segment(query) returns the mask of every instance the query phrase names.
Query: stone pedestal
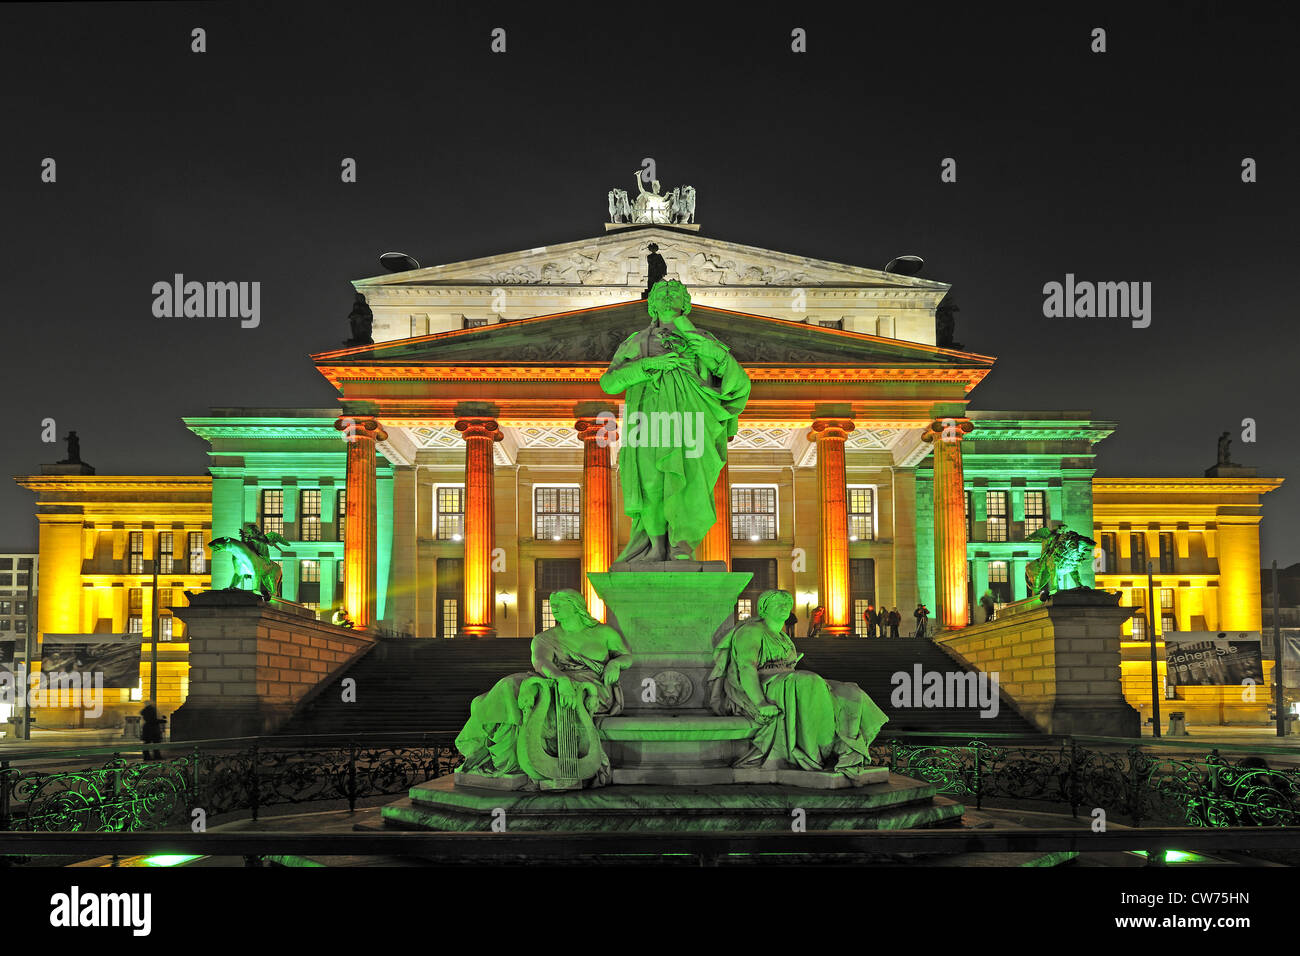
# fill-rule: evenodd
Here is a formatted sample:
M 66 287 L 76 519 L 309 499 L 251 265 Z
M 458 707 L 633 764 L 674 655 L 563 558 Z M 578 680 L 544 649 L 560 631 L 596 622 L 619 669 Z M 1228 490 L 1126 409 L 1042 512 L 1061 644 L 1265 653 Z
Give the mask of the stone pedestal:
M 1057 592 L 1044 604 L 1033 598 L 1005 606 L 993 621 L 939 634 L 935 641 L 955 658 L 980 671 L 998 674 L 1000 690 L 1021 714 L 1046 733 L 1130 737 L 1140 737 L 1140 715 L 1124 699 L 1121 681 L 1121 627 L 1135 609 L 1118 606 L 1119 594 L 1084 588 Z
M 173 610 L 186 624 L 190 653 L 189 693 L 184 704 L 171 715 L 171 740 L 189 740 L 261 735 L 273 732 L 291 716 L 296 707 L 375 644 L 371 634 L 317 621 L 311 611 L 285 601 L 268 603 L 250 591 L 187 592 L 189 606 Z

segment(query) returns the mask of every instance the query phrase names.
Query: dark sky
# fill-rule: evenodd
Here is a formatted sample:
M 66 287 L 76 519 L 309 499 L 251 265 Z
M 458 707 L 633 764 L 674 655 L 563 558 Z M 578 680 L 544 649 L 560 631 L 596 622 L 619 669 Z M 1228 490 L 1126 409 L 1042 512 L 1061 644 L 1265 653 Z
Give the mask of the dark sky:
M 378 273 L 378 253 L 403 250 L 427 265 L 601 235 L 609 187 L 625 187 L 643 157 L 654 157 L 665 185 L 694 184 L 704 235 L 874 268 L 904 252 L 927 258 L 926 276 L 954 284 L 960 343 L 1000 358 L 973 405 L 993 409 L 1084 409 L 1121 424 L 1099 456 L 1101 475 L 1197 475 L 1214 462 L 1216 435 L 1234 431 L 1233 457 L 1271 476 L 1296 476 L 1295 220 L 1299 206 L 1294 16 L 1283 5 L 1193 3 L 992 5 L 862 4 L 856 13 L 759 13 L 708 22 L 703 5 L 541 9 L 460 13 L 447 4 L 278 4 L 0 5 L 0 269 L 5 307 L 3 475 L 29 474 L 65 450 L 39 441 L 44 417 L 80 432 L 83 457 L 104 473 L 203 473 L 205 445 L 179 422 L 214 405 L 332 406 L 333 394 L 305 358 L 346 338 L 351 279 Z M 155 319 L 151 286 L 179 272 L 196 279 L 261 281 L 262 326 L 246 331 L 233 319 Z M 1042 285 L 1070 272 L 1084 280 L 1152 282 L 1152 326 L 1139 330 L 1123 319 L 1044 319 Z M 1300 561 L 1300 491 L 1287 485 L 1266 498 L 1263 560 Z M 0 484 L 0 546 L 32 547 L 36 539 L 31 493 Z M 359 182 L 340 183 L 341 158 L 357 158 Z M 809 53 L 790 53 L 791 28 L 807 29 Z M 208 53 L 190 53 L 190 29 L 207 29 Z M 1088 51 L 1094 26 L 1108 30 L 1108 53 Z M 958 183 L 940 183 L 942 158 L 958 159 Z M 1259 183 L 1240 182 L 1244 156 L 1258 160 Z M 57 184 L 40 182 L 41 159 L 57 159 Z M 507 53 L 490 53 L 490 31 L 507 29 Z M 1257 421 L 1258 443 L 1241 443 L 1240 421 Z

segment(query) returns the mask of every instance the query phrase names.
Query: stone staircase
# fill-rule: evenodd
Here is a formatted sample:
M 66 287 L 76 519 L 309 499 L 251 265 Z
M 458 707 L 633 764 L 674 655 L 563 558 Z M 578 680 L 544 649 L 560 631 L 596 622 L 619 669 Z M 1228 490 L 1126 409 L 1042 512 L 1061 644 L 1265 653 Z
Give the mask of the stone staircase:
M 346 673 L 357 681 L 357 702 L 343 704 L 340 693 L 327 688 L 279 732 L 286 734 L 332 734 L 378 732 L 457 732 L 467 718 L 470 699 L 489 689 L 500 676 L 530 669 L 530 642 L 522 639 L 479 640 L 385 639 Z M 1033 734 L 1036 730 L 1003 700 L 996 718 L 982 718 L 974 708 L 894 708 L 890 702 L 893 673 L 911 673 L 918 663 L 924 672 L 962 670 L 944 652 L 927 639 L 796 639 L 797 648 L 805 655 L 801 666 L 831 679 L 856 682 L 892 717 L 882 734 L 904 730 L 959 734 L 977 732 Z

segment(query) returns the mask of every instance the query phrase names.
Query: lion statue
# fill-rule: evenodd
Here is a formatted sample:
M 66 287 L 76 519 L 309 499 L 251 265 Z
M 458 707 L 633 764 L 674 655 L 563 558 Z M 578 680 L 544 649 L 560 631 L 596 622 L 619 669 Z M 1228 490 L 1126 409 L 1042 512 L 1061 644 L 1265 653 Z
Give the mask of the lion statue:
M 1079 573 L 1079 564 L 1091 559 L 1096 544 L 1094 540 L 1062 527 L 1055 529 L 1044 528 L 1027 537 L 1026 541 L 1037 541 L 1042 543 L 1042 551 L 1039 558 L 1028 563 L 1025 570 L 1028 589 L 1031 594 L 1037 594 L 1043 601 L 1050 594 L 1060 590 L 1085 587 Z

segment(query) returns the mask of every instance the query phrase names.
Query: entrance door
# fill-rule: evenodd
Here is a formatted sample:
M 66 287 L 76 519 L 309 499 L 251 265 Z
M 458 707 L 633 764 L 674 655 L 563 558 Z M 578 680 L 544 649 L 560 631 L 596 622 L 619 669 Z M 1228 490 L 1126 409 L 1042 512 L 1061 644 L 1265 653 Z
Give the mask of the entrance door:
M 549 597 L 553 592 L 564 589 L 571 589 L 581 592 L 581 558 L 562 558 L 558 559 L 538 559 L 535 563 L 534 620 L 537 634 L 555 625 L 555 619 L 551 613 Z
M 463 559 L 457 558 L 437 558 L 436 579 L 435 633 L 438 638 L 457 638 L 462 623 L 463 575 Z
M 754 559 L 732 558 L 732 572 L 749 572 L 753 575 L 738 599 L 735 611 L 737 623 L 757 614 L 757 599 L 765 590 L 777 589 L 777 559 Z
M 875 607 L 874 559 L 869 558 L 851 559 L 849 563 L 850 600 L 852 619 L 852 633 L 858 637 L 866 637 L 867 633 L 864 615 L 868 605 Z

